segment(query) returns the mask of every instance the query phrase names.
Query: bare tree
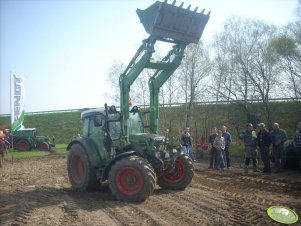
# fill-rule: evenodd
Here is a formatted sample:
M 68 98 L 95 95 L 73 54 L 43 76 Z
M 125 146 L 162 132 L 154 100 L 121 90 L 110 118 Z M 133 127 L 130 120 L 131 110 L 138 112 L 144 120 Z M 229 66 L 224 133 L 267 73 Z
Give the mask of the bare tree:
M 134 104 L 139 105 L 143 105 L 145 108 L 149 103 L 149 95 L 148 82 L 149 78 L 152 74 L 151 70 L 144 70 L 141 74 L 136 80 L 131 87 L 130 96 L 134 103 Z M 120 76 L 123 72 L 125 68 L 125 64 L 119 61 L 114 61 L 109 71 L 107 78 L 107 80 L 111 86 L 111 90 L 110 95 L 111 99 L 113 100 L 115 104 L 119 105 L 120 101 L 120 95 L 119 78 Z
M 181 88 L 184 93 L 186 106 L 186 112 L 185 125 L 182 126 L 191 126 L 192 120 L 192 114 L 195 101 L 201 96 L 202 92 L 201 82 L 205 77 L 209 75 L 210 69 L 210 62 L 209 55 L 207 51 L 204 47 L 201 41 L 198 45 L 194 44 L 190 44 L 185 51 L 185 56 L 179 69 L 177 78 Z
M 153 74 L 152 70 L 146 69 L 148 70 L 143 70 L 142 72 L 133 84 L 131 88 L 131 97 L 135 105 L 142 105 L 145 109 L 147 104 L 148 106 L 149 102 L 149 89 L 148 85 L 149 79 L 152 75 Z
M 110 99 L 111 98 L 115 105 L 119 105 L 120 103 L 120 91 L 119 82 L 119 78 L 122 72 L 124 71 L 125 67 L 124 63 L 115 60 L 110 68 L 107 76 L 107 80 L 108 82 L 111 86 L 111 91 L 109 95 Z
M 251 119 L 251 112 L 249 108 L 248 100 L 253 99 L 262 99 L 263 113 L 269 123 L 271 123 L 269 101 L 270 95 L 277 81 L 278 65 L 276 60 L 269 48 L 271 38 L 275 35 L 277 31 L 276 27 L 254 19 L 248 19 L 244 20 L 238 17 L 232 17 L 227 20 L 224 27 L 224 31 L 215 37 L 213 47 L 215 51 L 214 66 L 214 82 L 212 88 L 215 92 L 216 100 L 222 99 L 227 100 L 238 105 L 245 114 L 249 122 Z

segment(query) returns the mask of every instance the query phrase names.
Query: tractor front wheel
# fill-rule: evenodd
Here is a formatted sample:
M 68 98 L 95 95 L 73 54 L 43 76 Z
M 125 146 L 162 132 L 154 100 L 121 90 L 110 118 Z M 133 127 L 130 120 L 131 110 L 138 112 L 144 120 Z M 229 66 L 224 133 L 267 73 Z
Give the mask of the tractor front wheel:
M 49 151 L 50 149 L 50 147 L 48 143 L 46 142 L 41 142 L 43 143 L 39 143 L 38 146 L 38 150 L 43 151 Z
M 170 173 L 166 173 L 159 177 L 157 181 L 159 186 L 163 188 L 165 188 L 177 190 L 184 190 L 191 182 L 194 175 L 194 169 L 192 160 L 186 155 L 179 155 L 177 159 L 175 161 L 174 172 Z
M 119 200 L 124 201 L 137 202 L 145 200 L 148 196 L 152 194 L 154 190 L 156 182 L 156 175 L 151 165 L 147 161 L 140 157 L 136 156 L 129 156 L 118 161 L 113 165 L 110 171 L 109 176 L 109 184 L 112 194 Z
M 81 192 L 88 191 L 92 191 L 97 190 L 97 189 L 100 185 L 96 178 L 96 174 L 94 169 L 91 165 L 89 158 L 84 149 L 81 145 L 77 144 L 73 144 L 69 151 L 67 162 L 67 168 L 69 179 L 72 185 L 73 190 Z

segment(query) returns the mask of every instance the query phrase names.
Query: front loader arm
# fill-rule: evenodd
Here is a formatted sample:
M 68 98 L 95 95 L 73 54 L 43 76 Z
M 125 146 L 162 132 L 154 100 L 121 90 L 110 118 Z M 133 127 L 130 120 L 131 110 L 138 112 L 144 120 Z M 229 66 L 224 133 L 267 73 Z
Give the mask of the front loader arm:
M 153 76 L 151 77 L 149 81 L 150 99 L 150 132 L 153 133 L 158 133 L 158 129 L 159 107 L 159 93 L 160 89 L 163 85 L 170 77 L 180 65 L 182 60 L 184 56 L 184 50 L 186 46 L 187 45 L 181 44 L 183 45 L 177 44 L 179 45 L 174 45 L 173 48 L 161 62 L 165 62 L 165 67 L 161 67 L 164 69 L 157 69 Z
M 119 79 L 120 93 L 120 106 L 122 114 L 123 119 L 121 121 L 121 132 L 123 137 L 127 138 L 128 136 L 128 130 L 129 108 L 129 97 L 130 87 L 137 78 L 139 75 L 149 62 L 152 55 L 154 51 L 154 47 L 155 41 L 150 38 L 145 40 L 144 40 L 142 45 L 140 47 L 135 55 L 130 62 L 128 66 L 125 70 L 123 74 L 121 74 Z
M 183 9 L 183 3 L 179 6 L 175 5 L 175 0 L 169 5 L 166 0 L 162 2 L 157 1 L 146 9 L 144 10 L 137 9 L 137 13 L 146 31 L 150 36 L 148 39 L 144 40 L 142 44 L 124 72 L 119 78 L 120 92 L 120 106 L 122 114 L 121 127 L 122 136 L 128 141 L 129 100 L 130 87 L 137 78 L 144 68 L 155 69 L 154 75 L 150 79 L 149 83 L 150 95 L 150 127 L 151 133 L 157 133 L 159 108 L 158 94 L 160 89 L 163 85 L 179 66 L 182 60 L 184 54 L 184 50 L 187 45 L 191 43 L 198 43 L 205 27 L 209 19 L 210 11 L 206 16 L 203 9 L 199 14 L 197 11 L 198 7 L 193 11 L 190 10 L 190 4 L 187 9 Z M 154 46 L 157 41 L 161 41 L 175 44 L 170 52 L 160 62 L 151 61 L 151 57 L 154 52 Z

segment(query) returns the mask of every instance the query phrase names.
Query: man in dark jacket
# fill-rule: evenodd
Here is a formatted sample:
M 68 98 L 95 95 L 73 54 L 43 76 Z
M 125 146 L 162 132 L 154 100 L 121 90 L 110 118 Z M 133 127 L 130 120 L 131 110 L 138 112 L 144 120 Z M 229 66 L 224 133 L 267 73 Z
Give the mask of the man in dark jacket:
M 281 129 L 280 128 L 278 123 L 274 123 L 273 126 L 273 130 L 271 133 L 271 139 L 273 147 L 273 154 L 275 158 L 275 162 L 276 172 L 281 172 L 279 171 L 283 170 L 285 163 L 285 155 L 284 144 L 287 139 L 287 134 L 285 130 Z
M 217 136 L 217 129 L 218 128 L 214 127 L 212 128 L 212 132 L 210 136 L 209 137 L 209 142 L 211 147 L 210 154 L 210 162 L 209 169 L 213 168 L 213 166 L 215 166 L 217 162 L 217 151 L 215 147 L 214 148 L 213 143 L 215 139 Z
M 293 144 L 294 142 L 294 146 L 296 150 L 299 160 L 299 170 L 301 174 L 301 122 L 298 122 L 298 126 L 297 124 L 298 129 L 294 137 Z
M 225 151 L 224 149 L 225 156 L 226 166 L 229 170 L 230 166 L 230 157 L 229 148 L 232 141 L 232 139 L 231 134 L 227 131 L 227 127 L 225 126 L 223 126 L 222 129 L 223 134 L 221 135 L 224 137 L 225 141 Z
M 262 173 L 267 173 L 267 174 L 271 173 L 270 162 L 270 158 L 269 147 L 271 143 L 271 138 L 269 133 L 267 129 L 266 128 L 264 123 L 260 123 L 258 126 L 260 130 L 259 131 L 257 135 L 257 142 L 261 155 L 262 160 L 264 165 L 264 169 L 263 169 Z
M 252 123 L 248 123 L 246 132 L 240 136 L 240 139 L 242 139 L 244 143 L 245 149 L 245 153 L 244 172 L 246 174 L 248 174 L 248 168 L 251 158 L 253 162 L 253 172 L 259 172 L 257 166 L 258 162 L 257 159 L 257 152 L 256 148 L 257 144 L 257 137 L 256 133 L 253 129 L 253 127 Z

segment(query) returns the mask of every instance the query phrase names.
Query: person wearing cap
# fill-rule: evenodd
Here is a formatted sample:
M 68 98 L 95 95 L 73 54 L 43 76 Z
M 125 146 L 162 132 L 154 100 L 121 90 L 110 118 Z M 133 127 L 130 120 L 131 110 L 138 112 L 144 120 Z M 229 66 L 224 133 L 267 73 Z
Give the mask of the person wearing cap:
M 279 123 L 274 123 L 273 125 L 273 129 L 270 134 L 271 134 L 272 149 L 275 160 L 276 173 L 277 172 L 279 172 L 283 170 L 285 163 L 285 155 L 284 144 L 288 137 L 286 131 L 282 129 L 280 129 Z
M 244 169 L 244 173 L 247 174 L 248 174 L 248 167 L 251 159 L 252 159 L 253 167 L 253 172 L 259 172 L 257 165 L 258 164 L 257 157 L 257 149 L 256 151 L 257 143 L 257 137 L 256 133 L 253 129 L 253 124 L 248 122 L 246 132 L 240 136 L 240 139 L 244 141 L 243 142 L 245 147 L 245 152 Z
M 299 161 L 299 170 L 301 174 L 301 120 L 299 123 L 298 121 L 297 127 L 298 129 L 294 137 L 293 143 L 297 153 Z
M 267 173 L 267 174 L 271 173 L 270 162 L 270 158 L 269 147 L 271 143 L 271 138 L 269 133 L 267 129 L 266 128 L 264 123 L 260 123 L 259 125 L 258 123 L 259 131 L 257 135 L 257 144 L 259 148 L 261 156 L 262 161 L 264 165 L 264 167 L 262 173 Z

